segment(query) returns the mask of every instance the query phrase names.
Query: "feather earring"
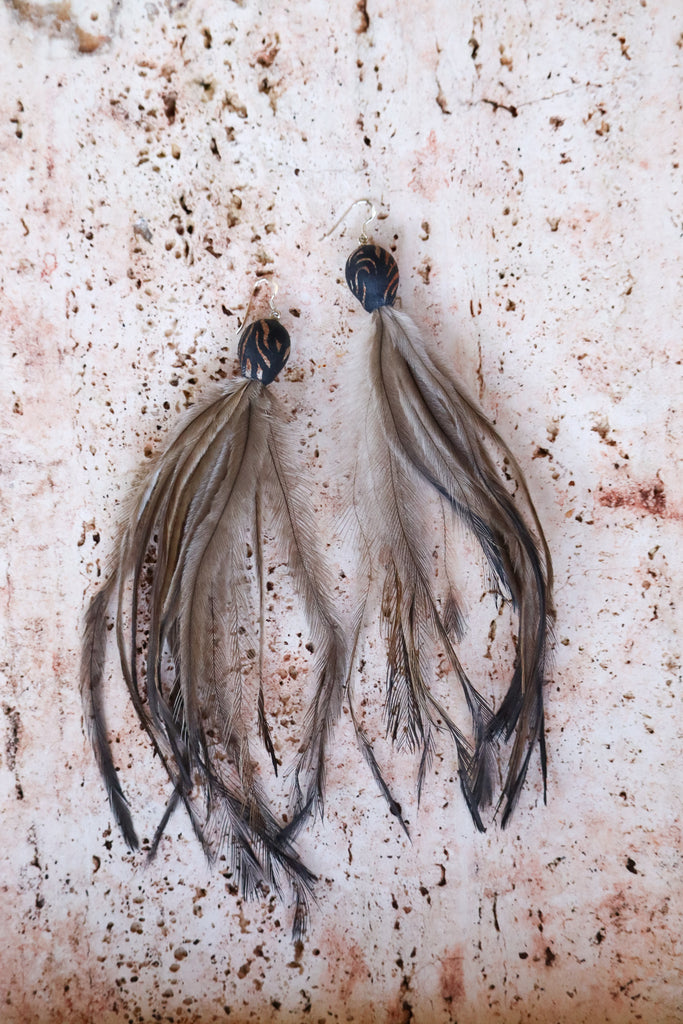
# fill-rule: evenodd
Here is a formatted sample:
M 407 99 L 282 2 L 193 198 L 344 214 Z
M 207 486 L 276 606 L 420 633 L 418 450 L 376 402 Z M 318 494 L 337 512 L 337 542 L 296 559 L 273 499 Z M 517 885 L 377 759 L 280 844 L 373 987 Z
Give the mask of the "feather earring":
M 336 715 L 346 677 L 346 645 L 327 594 L 326 569 L 318 550 L 307 497 L 289 460 L 277 404 L 268 387 L 289 360 L 290 342 L 271 296 L 271 317 L 247 324 L 239 336 L 240 378 L 231 381 L 197 407 L 158 461 L 132 511 L 109 579 L 87 611 L 82 657 L 81 686 L 86 721 L 114 816 L 131 850 L 139 846 L 129 807 L 118 778 L 107 733 L 104 692 L 105 658 L 110 611 L 113 616 L 121 670 L 136 713 L 172 783 L 172 793 L 150 848 L 153 857 L 173 810 L 182 803 L 208 857 L 227 851 L 243 897 L 251 897 L 270 888 L 280 895 L 285 882 L 295 897 L 294 936 L 300 939 L 306 927 L 308 902 L 314 879 L 293 848 L 293 839 L 303 818 L 322 797 L 327 718 Z M 258 733 L 277 775 L 278 765 L 266 716 L 263 684 L 265 631 L 262 521 L 266 511 L 281 542 L 317 648 L 318 704 L 314 722 L 309 721 L 297 771 L 294 819 L 284 827 L 269 809 L 251 747 L 252 734 Z
M 548 547 L 519 465 L 490 422 L 428 350 L 414 322 L 394 308 L 399 282 L 398 266 L 390 252 L 369 242 L 365 229 L 377 214 L 371 200 L 358 200 L 373 207 L 346 265 L 346 280 L 350 290 L 373 319 L 364 376 L 368 387 L 363 437 L 372 483 L 357 502 L 361 529 L 369 548 L 380 555 L 382 582 L 381 613 L 388 651 L 385 710 L 386 733 L 396 743 L 419 753 L 418 798 L 435 750 L 435 734 L 445 731 L 451 735 L 457 752 L 460 785 L 476 827 L 485 830 L 480 811 L 492 802 L 495 751 L 502 739 L 510 745 L 498 807 L 505 827 L 519 797 L 534 749 L 538 745 L 545 798 L 546 778 L 543 695 L 552 618 L 552 568 Z M 453 585 L 439 602 L 432 584 L 433 571 L 420 517 L 425 490 L 431 491 L 472 534 L 481 549 L 499 599 L 510 601 L 517 618 L 516 660 L 506 694 L 495 712 L 470 681 L 457 653 L 465 628 L 462 599 Z M 443 652 L 461 688 L 471 719 L 470 738 L 455 724 L 428 684 L 428 652 L 437 646 Z M 365 736 L 360 745 L 393 813 L 401 817 Z

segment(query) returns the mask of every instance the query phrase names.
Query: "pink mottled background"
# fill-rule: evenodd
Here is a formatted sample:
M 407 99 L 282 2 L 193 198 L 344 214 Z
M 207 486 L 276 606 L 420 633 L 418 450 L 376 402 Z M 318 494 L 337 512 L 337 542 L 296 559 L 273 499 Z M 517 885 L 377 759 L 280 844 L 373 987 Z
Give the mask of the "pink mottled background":
M 681 356 L 683 13 L 677 0 L 479 3 L 459 0 L 257 3 L 247 0 L 3 1 L 0 7 L 0 214 L 2 397 L 0 602 L 2 609 L 0 795 L 2 801 L 0 1015 L 2 1022 L 231 1021 L 478 1022 L 647 1022 L 682 1021 L 680 551 L 683 501 L 680 452 Z M 240 906 L 220 872 L 209 870 L 180 814 L 152 867 L 124 852 L 84 737 L 77 685 L 79 636 L 84 605 L 107 561 L 121 500 L 184 406 L 233 364 L 233 311 L 243 307 L 256 271 L 274 268 L 286 310 L 295 309 L 295 356 L 278 388 L 296 426 L 323 522 L 345 504 L 331 428 L 367 321 L 342 283 L 343 263 L 357 233 L 354 221 L 321 243 L 340 208 L 367 193 L 385 203 L 376 240 L 396 244 L 403 302 L 507 437 L 524 468 L 554 553 L 558 615 L 554 674 L 548 693 L 549 802 L 543 808 L 536 764 L 510 830 L 475 834 L 459 797 L 451 751 L 441 750 L 418 817 L 410 759 L 398 759 L 394 777 L 414 832 L 412 845 L 400 832 L 359 760 L 348 721 L 342 723 L 330 773 L 327 817 L 304 834 L 302 852 L 321 879 L 310 935 L 302 948 L 291 946 L 287 910 L 272 900 Z M 165 801 L 163 779 L 113 682 L 115 749 L 142 833 L 148 836 Z M 300 703 L 302 673 L 287 672 L 288 700 Z M 151 242 L 132 229 L 141 217 L 150 225 Z

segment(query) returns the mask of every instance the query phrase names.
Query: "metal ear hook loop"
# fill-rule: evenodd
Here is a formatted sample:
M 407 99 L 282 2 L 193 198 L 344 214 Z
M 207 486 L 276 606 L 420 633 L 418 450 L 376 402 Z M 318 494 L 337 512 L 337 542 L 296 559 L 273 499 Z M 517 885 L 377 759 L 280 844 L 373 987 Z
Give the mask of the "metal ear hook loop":
M 252 307 L 255 295 L 258 289 L 264 284 L 268 286 L 271 292 L 269 303 L 271 314 L 273 318 L 279 320 L 281 316 L 280 312 L 275 305 L 275 299 L 279 290 L 278 282 L 265 277 L 257 279 L 250 294 L 246 311 L 241 325 L 235 333 L 239 336 L 247 323 L 248 317 Z
M 353 202 L 338 219 L 334 225 L 319 241 L 324 240 L 334 233 L 334 232 L 350 213 L 352 209 L 361 204 L 365 204 L 371 207 L 371 214 L 363 223 L 358 241 L 362 245 L 368 244 L 369 238 L 366 232 L 367 227 L 377 218 L 377 210 L 374 201 L 366 196 Z

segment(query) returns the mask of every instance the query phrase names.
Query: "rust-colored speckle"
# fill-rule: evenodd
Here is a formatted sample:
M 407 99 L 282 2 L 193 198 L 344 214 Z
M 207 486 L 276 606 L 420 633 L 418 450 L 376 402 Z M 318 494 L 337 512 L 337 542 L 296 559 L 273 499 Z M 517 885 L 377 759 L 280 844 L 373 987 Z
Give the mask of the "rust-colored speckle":
M 45 254 L 41 271 L 41 279 L 45 280 L 50 278 L 58 266 L 56 254 L 52 252 L 49 252 Z
M 443 189 L 447 189 L 450 183 L 448 178 L 443 172 L 443 165 L 437 157 L 449 153 L 447 160 L 455 160 L 455 150 L 444 150 L 442 139 L 437 139 L 436 131 L 431 131 L 428 136 L 425 145 L 414 153 L 415 162 L 413 168 L 413 173 L 408 186 L 415 192 L 427 199 L 434 199 Z
M 662 517 L 668 514 L 666 495 L 663 484 L 658 480 L 650 484 L 635 485 L 627 489 L 614 488 L 600 491 L 598 495 L 598 503 L 605 508 L 627 508 L 637 510 L 642 513 Z
M 15 707 L 11 707 L 7 705 L 3 705 L 3 710 L 6 716 L 8 724 L 8 732 L 5 745 L 5 750 L 8 766 L 11 771 L 15 771 L 21 732 L 21 720 L 19 712 Z
M 599 920 L 606 918 L 606 923 L 618 932 L 622 932 L 626 926 L 626 918 L 631 915 L 631 910 L 623 890 L 619 889 L 614 893 L 608 896 L 599 906 L 597 915 Z
M 465 995 L 463 963 L 463 951 L 459 948 L 445 955 L 442 959 L 440 973 L 440 993 L 443 999 L 449 1004 L 463 1000 Z
M 87 54 L 95 52 L 100 46 L 109 41 L 107 36 L 91 33 L 77 26 L 76 29 L 76 36 L 78 51 L 81 53 Z
M 410 995 L 411 989 L 410 980 L 407 975 L 403 975 L 399 988 L 399 992 L 394 1000 L 390 1005 L 387 1017 L 387 1024 L 409 1024 L 415 1019 Z
M 357 0 L 356 8 L 360 16 L 358 27 L 356 29 L 356 34 L 363 34 L 367 32 L 370 24 L 370 20 L 367 8 L 367 0 Z
M 46 23 L 55 26 L 57 30 L 72 17 L 72 12 L 70 0 L 63 0 L 57 3 L 43 6 L 39 4 L 32 3 L 27 0 L 9 0 L 9 4 L 16 12 L 22 18 L 33 23 L 37 26 L 41 26 Z
M 353 941 L 349 941 L 347 936 L 340 936 L 330 931 L 328 940 L 332 955 L 327 959 L 329 983 L 330 990 L 338 991 L 341 1003 L 345 1005 L 349 1003 L 358 984 L 371 977 L 371 972 L 366 961 L 366 955 L 360 946 Z
M 264 44 L 260 50 L 254 55 L 254 62 L 262 67 L 269 68 L 274 62 L 279 52 L 280 46 L 280 41 L 277 35 L 273 38 L 264 40 Z
M 171 91 L 164 94 L 162 98 L 164 106 L 164 110 L 169 124 L 174 123 L 176 116 L 177 93 Z

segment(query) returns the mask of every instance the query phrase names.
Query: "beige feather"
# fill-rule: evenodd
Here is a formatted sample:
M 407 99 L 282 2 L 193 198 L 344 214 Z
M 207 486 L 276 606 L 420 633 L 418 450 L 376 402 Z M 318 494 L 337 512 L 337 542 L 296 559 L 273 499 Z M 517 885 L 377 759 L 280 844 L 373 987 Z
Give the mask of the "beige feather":
M 519 796 L 533 751 L 538 745 L 545 788 L 546 758 L 543 728 L 543 692 L 553 611 L 551 602 L 552 570 L 547 544 L 518 463 L 489 421 L 429 354 L 411 318 L 387 305 L 379 305 L 372 314 L 373 328 L 367 348 L 368 404 L 363 422 L 363 442 L 369 461 L 370 483 L 364 488 L 356 481 L 362 527 L 371 549 L 380 553 L 384 583 L 382 610 L 388 645 L 386 728 L 394 742 L 420 752 L 418 795 L 432 757 L 436 732 L 448 729 L 456 745 L 461 787 L 477 827 L 484 828 L 480 812 L 492 799 L 494 756 L 498 736 L 512 741 L 500 799 L 502 824 L 506 824 Z M 421 517 L 425 485 L 439 496 L 475 537 L 484 554 L 500 598 L 511 601 L 518 618 L 517 661 L 505 697 L 495 713 L 469 679 L 456 653 L 466 622 L 461 596 L 451 587 L 443 608 L 436 599 Z M 427 674 L 427 654 L 437 646 L 444 651 L 468 704 L 473 738 L 471 743 L 432 696 Z M 507 486 L 511 479 L 515 489 L 513 498 Z
M 87 616 L 82 667 L 82 692 L 92 739 L 114 813 L 130 847 L 138 846 L 130 812 L 116 773 L 107 734 L 103 690 L 107 613 L 115 613 L 120 663 L 134 707 L 169 775 L 174 790 L 151 847 L 154 854 L 173 809 L 182 802 L 209 857 L 227 849 L 244 896 L 253 896 L 267 888 L 281 892 L 285 881 L 295 896 L 295 936 L 303 934 L 313 879 L 291 844 L 307 813 L 322 801 L 326 745 L 339 710 L 347 673 L 346 643 L 326 592 L 326 576 L 303 486 L 296 484 L 274 399 L 259 381 L 243 379 L 230 383 L 197 410 L 158 461 L 123 533 L 117 564 L 108 583 L 92 603 Z M 295 773 L 297 781 L 292 820 L 287 828 L 270 812 L 251 747 L 253 719 L 277 771 L 274 747 L 267 724 L 263 688 L 264 607 L 263 602 L 262 508 L 269 506 L 318 649 L 316 710 L 309 716 Z M 245 684 L 256 677 L 258 695 L 251 704 Z M 256 553 L 251 563 L 245 553 L 251 544 Z M 144 647 L 143 666 L 137 652 Z

